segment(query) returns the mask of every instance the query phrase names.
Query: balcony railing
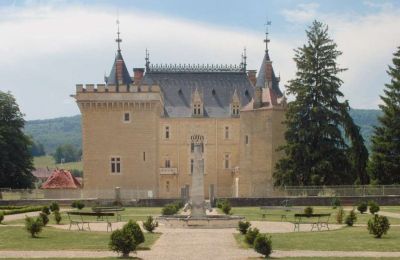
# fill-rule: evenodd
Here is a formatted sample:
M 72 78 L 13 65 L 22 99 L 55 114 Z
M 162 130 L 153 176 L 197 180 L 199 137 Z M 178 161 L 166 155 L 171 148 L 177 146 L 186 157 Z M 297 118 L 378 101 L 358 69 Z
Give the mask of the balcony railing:
M 160 169 L 160 174 L 163 175 L 173 175 L 178 173 L 177 168 L 160 168 L 159 171 Z

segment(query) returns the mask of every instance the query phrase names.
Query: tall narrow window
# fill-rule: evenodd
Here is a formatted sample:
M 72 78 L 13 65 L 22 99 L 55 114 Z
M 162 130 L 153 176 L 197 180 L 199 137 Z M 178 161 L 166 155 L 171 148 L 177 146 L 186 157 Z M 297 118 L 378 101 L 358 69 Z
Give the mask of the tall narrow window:
M 143 152 L 143 161 L 146 161 L 146 154 L 147 153 Z
M 194 151 L 194 143 L 191 143 L 191 153 L 195 152 Z
M 170 168 L 170 160 L 168 159 L 166 160 L 165 161 L 165 168 Z
M 224 161 L 224 167 L 225 169 L 229 169 L 230 167 L 230 160 L 229 156 L 230 158 L 229 154 L 225 154 Z
M 167 126 L 165 128 L 165 139 L 169 139 L 170 137 L 170 128 L 171 127 Z
M 121 161 L 120 157 L 112 157 L 111 160 L 111 173 L 121 173 Z
M 245 144 L 248 144 L 249 142 L 249 138 L 247 134 L 245 137 Z
M 229 139 L 229 128 L 227 125 L 225 128 L 225 134 L 224 135 L 225 139 Z
M 170 190 L 170 185 L 169 181 L 166 181 L 166 191 L 169 192 Z
M 194 168 L 194 159 L 191 159 L 190 162 L 190 174 L 193 174 Z
M 125 112 L 123 116 L 123 120 L 125 123 L 129 123 L 130 121 L 130 113 L 129 112 Z

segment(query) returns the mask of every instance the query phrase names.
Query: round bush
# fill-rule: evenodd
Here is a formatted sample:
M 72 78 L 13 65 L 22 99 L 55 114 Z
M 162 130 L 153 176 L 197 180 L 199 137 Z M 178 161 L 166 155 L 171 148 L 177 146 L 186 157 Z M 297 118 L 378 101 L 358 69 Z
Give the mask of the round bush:
M 229 215 L 232 207 L 231 206 L 229 201 L 225 201 L 225 203 L 223 203 L 222 208 L 222 212 L 223 210 L 224 214 Z
M 245 240 L 249 245 L 253 245 L 254 241 L 256 237 L 259 233 L 259 229 L 255 228 L 249 228 L 245 236 Z
M 47 214 L 45 215 L 50 215 L 50 210 L 48 206 L 44 206 L 41 211 L 41 212 Z
M 269 257 L 272 252 L 272 242 L 271 237 L 270 237 L 265 234 L 258 234 L 254 241 L 254 247 L 255 251 L 263 255 L 264 255 L 265 258 Z
M 35 219 L 30 217 L 26 217 L 25 220 L 25 226 L 26 230 L 30 233 L 32 238 L 36 237 L 38 233 L 39 234 L 42 231 L 43 225 L 42 219 L 39 217 Z
M 373 218 L 368 221 L 368 227 L 369 233 L 374 235 L 376 239 L 377 238 L 382 238 L 380 237 L 384 234 L 386 234 L 390 227 L 390 224 L 388 218 L 385 216 L 381 216 L 377 214 L 375 214 Z
M 46 213 L 42 212 L 40 212 L 39 217 L 42 221 L 44 227 L 45 226 L 48 224 L 49 220 L 48 215 Z
M 310 207 L 306 207 L 304 210 L 304 214 L 308 215 L 312 215 L 313 213 L 313 208 L 309 206 Z
M 346 216 L 345 223 L 349 226 L 353 226 L 353 225 L 357 220 L 357 216 L 354 210 L 351 210 L 348 216 Z
M 137 246 L 132 235 L 127 229 L 123 228 L 122 230 L 119 229 L 114 231 L 111 235 L 109 244 L 109 248 L 114 251 L 118 253 L 122 253 L 122 256 L 126 258 L 129 257 L 129 253 L 135 250 Z
M 57 211 L 61 210 L 60 209 L 59 204 L 57 202 L 53 202 L 49 205 L 51 206 L 49 207 L 52 212 Z
M 177 208 L 173 205 L 172 204 L 169 204 L 165 205 L 162 209 L 162 215 L 173 215 L 178 212 Z
M 55 220 L 57 224 L 61 224 L 60 223 L 62 219 L 61 215 L 59 211 L 60 210 L 55 210 L 54 212 L 53 210 L 54 216 L 54 220 Z
M 357 206 L 357 210 L 362 214 L 367 211 L 368 207 L 368 204 L 367 203 L 363 201 L 364 202 L 360 202 Z
M 152 216 L 148 216 L 147 220 L 144 223 L 143 221 L 143 226 L 148 232 L 152 233 L 155 229 L 157 226 L 158 228 L 158 222 L 154 220 Z
M 241 234 L 245 235 L 246 234 L 248 229 L 251 225 L 250 222 L 246 221 L 239 221 L 238 224 L 238 230 L 239 230 Z
M 82 202 L 78 200 L 73 202 L 72 202 L 71 206 L 72 208 L 76 208 L 80 210 L 84 208 L 85 206 L 86 205 Z
M 127 230 L 133 237 L 136 245 L 138 245 L 144 242 L 145 240 L 144 234 L 143 233 L 136 221 L 128 220 L 130 221 L 126 224 L 125 224 L 123 228 Z
M 374 201 L 370 201 L 369 204 L 369 210 L 371 214 L 375 214 L 375 213 L 379 212 L 380 208 L 379 205 L 375 202 Z

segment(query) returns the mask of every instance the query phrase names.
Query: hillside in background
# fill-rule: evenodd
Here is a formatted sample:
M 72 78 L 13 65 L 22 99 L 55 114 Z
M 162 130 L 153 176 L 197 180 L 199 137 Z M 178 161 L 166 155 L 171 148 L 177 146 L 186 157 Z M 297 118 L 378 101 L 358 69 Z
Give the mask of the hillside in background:
M 71 144 L 75 146 L 79 149 L 81 148 L 81 126 L 80 115 L 69 117 L 64 117 L 52 119 L 27 121 L 25 128 L 25 132 L 33 137 L 34 140 L 43 144 L 47 154 L 55 153 L 54 152 L 57 146 L 64 144 Z M 380 110 L 353 109 L 349 112 L 356 124 L 360 126 L 363 137 L 366 141 L 366 145 L 370 148 L 370 138 L 373 132 L 373 126 L 378 124 L 377 118 L 381 112 Z

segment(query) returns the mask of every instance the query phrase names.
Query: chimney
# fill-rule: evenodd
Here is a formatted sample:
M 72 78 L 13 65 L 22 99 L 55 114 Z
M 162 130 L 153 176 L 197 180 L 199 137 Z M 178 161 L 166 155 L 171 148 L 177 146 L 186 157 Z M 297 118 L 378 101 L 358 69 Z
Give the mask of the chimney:
M 256 70 L 248 70 L 247 73 L 248 78 L 253 86 L 253 88 L 256 84 L 257 79 L 256 78 Z
M 133 80 L 135 85 L 138 85 L 141 81 L 143 79 L 144 71 L 146 69 L 142 68 L 134 68 L 133 70 L 134 74 L 134 78 Z

